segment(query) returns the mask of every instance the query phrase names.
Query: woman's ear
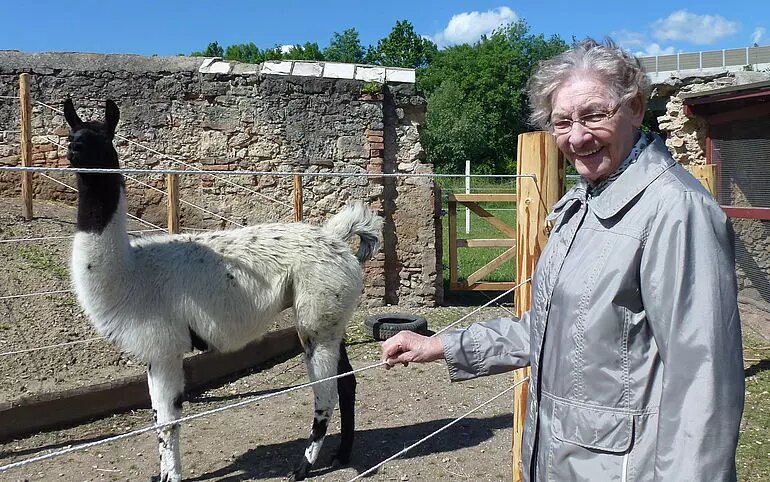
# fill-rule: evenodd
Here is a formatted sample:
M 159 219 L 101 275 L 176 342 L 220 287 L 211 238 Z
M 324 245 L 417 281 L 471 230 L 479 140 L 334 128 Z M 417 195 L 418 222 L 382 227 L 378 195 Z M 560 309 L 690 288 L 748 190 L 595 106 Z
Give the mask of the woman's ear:
M 635 128 L 639 128 L 642 124 L 644 117 L 646 109 L 646 103 L 641 95 L 637 95 L 637 96 L 630 100 L 627 104 L 631 113 L 631 117 L 632 123 Z

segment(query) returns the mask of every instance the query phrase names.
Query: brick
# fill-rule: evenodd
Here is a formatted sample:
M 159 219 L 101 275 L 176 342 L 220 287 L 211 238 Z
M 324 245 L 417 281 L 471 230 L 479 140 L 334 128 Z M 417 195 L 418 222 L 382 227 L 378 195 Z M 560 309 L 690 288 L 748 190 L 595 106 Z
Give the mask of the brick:
M 369 142 L 372 143 L 381 143 L 384 141 L 384 137 L 382 136 L 378 136 L 370 135 L 368 136 L 367 137 Z
M 379 130 L 367 129 L 365 133 L 368 136 L 384 136 L 384 132 L 383 130 Z
M 383 157 L 383 149 L 370 149 L 370 158 L 375 158 L 373 157 L 379 158 Z

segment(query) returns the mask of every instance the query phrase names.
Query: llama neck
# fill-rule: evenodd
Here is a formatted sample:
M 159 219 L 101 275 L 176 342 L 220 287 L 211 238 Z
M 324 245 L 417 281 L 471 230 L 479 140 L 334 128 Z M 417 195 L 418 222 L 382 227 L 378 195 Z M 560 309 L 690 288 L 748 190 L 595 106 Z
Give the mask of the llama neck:
M 100 234 L 113 222 L 125 217 L 125 204 L 122 208 L 123 212 L 119 212 L 121 199 L 124 195 L 124 181 L 121 174 L 97 174 L 79 173 L 77 177 L 78 181 L 78 206 L 76 230 L 82 232 Z

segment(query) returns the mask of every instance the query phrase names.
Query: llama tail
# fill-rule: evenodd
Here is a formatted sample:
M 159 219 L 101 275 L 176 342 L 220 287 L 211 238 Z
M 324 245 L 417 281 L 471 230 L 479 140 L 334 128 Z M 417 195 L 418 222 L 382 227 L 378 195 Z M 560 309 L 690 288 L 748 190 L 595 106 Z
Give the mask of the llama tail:
M 359 236 L 361 242 L 355 257 L 362 263 L 371 258 L 375 252 L 379 249 L 382 239 L 383 219 L 370 210 L 362 203 L 355 203 L 349 205 L 326 222 L 323 227 L 326 232 L 347 241 L 355 234 Z

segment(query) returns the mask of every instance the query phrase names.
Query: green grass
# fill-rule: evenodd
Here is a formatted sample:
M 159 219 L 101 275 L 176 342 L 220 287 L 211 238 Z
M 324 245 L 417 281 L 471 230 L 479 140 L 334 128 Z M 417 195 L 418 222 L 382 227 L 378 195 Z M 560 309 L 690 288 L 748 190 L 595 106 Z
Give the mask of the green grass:
M 458 280 L 463 280 L 505 251 L 507 248 L 458 248 Z M 471 231 L 466 234 L 465 230 L 466 208 L 458 203 L 457 214 L 457 221 L 458 239 L 489 239 L 506 238 L 506 236 L 474 213 L 470 212 Z M 513 179 L 473 178 L 471 188 L 471 193 L 515 193 L 515 183 Z M 516 227 L 515 203 L 505 203 L 487 202 L 480 205 L 512 227 Z M 465 193 L 465 179 L 457 178 L 442 178 L 437 181 L 442 189 L 442 207 L 446 214 L 448 211 L 447 194 L 452 193 Z M 486 281 L 515 281 L 515 276 L 515 257 L 483 279 Z M 449 237 L 448 214 L 442 216 L 443 265 L 445 285 L 449 280 Z
M 60 279 L 68 279 L 68 270 L 64 263 L 58 257 L 42 248 L 35 246 L 22 246 L 19 250 L 19 254 L 24 261 L 27 267 L 47 272 Z
M 770 480 L 770 405 L 768 401 L 770 397 L 770 343 L 762 342 L 750 336 L 744 335 L 744 355 L 747 360 L 746 381 L 746 395 L 742 426 L 737 453 L 738 480 L 746 482 L 757 482 Z

